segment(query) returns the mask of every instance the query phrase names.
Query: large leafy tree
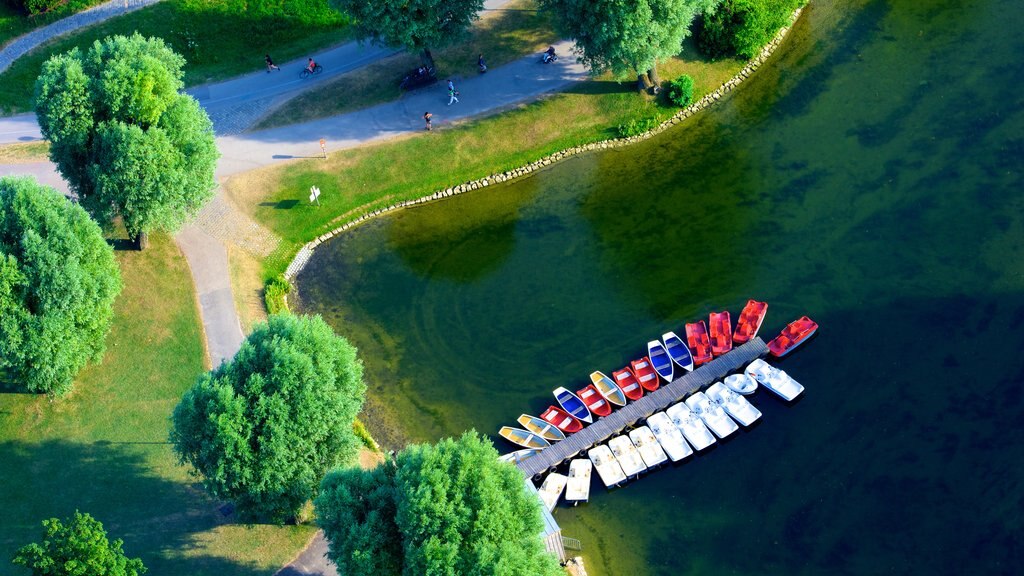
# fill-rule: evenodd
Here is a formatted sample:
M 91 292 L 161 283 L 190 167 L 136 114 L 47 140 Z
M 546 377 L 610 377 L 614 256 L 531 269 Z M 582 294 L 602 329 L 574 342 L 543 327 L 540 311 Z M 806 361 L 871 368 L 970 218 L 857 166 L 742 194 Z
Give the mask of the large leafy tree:
M 464 39 L 471 24 L 479 18 L 478 13 L 483 7 L 483 0 L 332 0 L 332 4 L 355 19 L 356 31 L 364 38 L 369 38 L 391 46 L 399 46 L 411 51 L 422 51 L 424 62 L 430 66 L 434 66 L 430 49 L 451 45 Z
M 324 480 L 316 505 L 318 520 L 330 543 L 329 555 L 345 576 L 363 576 L 387 574 L 410 576 L 431 575 L 456 576 L 557 576 L 563 574 L 556 558 L 545 551 L 540 538 L 542 528 L 538 498 L 525 488 L 523 476 L 515 467 L 499 461 L 492 445 L 473 431 L 455 439 L 443 439 L 435 445 L 412 445 L 398 454 L 395 461 L 371 471 L 352 469 L 332 471 Z
M 320 317 L 272 315 L 267 322 L 258 324 L 233 359 L 203 376 L 188 390 L 174 411 L 171 441 L 182 462 L 190 463 L 202 475 L 206 488 L 216 497 L 235 501 L 241 517 L 282 522 L 294 517 L 305 502 L 313 496 L 327 471 L 356 458 L 359 442 L 353 432 L 353 422 L 364 400 L 363 370 L 354 347 L 336 335 Z
M 660 83 L 657 73 L 657 61 L 679 54 L 683 40 L 688 36 L 691 23 L 697 14 L 715 4 L 719 0 L 539 0 L 541 7 L 553 14 L 556 27 L 560 33 L 573 38 L 582 61 L 596 73 L 610 70 L 619 77 L 635 72 L 641 85 L 647 85 L 648 79 L 656 85 Z
M 702 51 L 713 57 L 725 57 L 737 55 L 746 58 L 753 58 L 773 37 L 778 30 L 788 24 L 791 14 L 806 0 L 724 0 L 721 4 L 705 12 L 698 40 Z
M 122 288 L 119 270 L 111 248 L 104 239 L 101 230 L 85 211 L 51 188 L 40 185 L 30 178 L 0 178 L 0 378 L 28 391 L 60 395 L 70 391 L 75 374 L 89 361 L 99 361 L 104 351 L 104 340 L 111 324 L 113 303 Z
M 215 162 L 218 156 L 211 121 L 193 97 L 181 93 L 184 60 L 161 40 L 137 35 L 115 36 L 94 43 L 88 51 L 76 50 L 53 56 L 45 63 L 36 84 L 35 107 L 43 135 L 51 142 L 50 156 L 86 208 L 104 223 L 119 215 L 132 239 L 154 230 L 175 231 L 213 195 Z
M 140 558 L 127 558 L 122 549 L 122 540 L 109 541 L 101 523 L 90 516 L 76 511 L 74 515 L 63 523 L 56 517 L 43 521 L 44 532 L 42 541 L 24 546 L 14 556 L 13 563 L 29 569 L 34 576 L 139 576 L 147 571 Z

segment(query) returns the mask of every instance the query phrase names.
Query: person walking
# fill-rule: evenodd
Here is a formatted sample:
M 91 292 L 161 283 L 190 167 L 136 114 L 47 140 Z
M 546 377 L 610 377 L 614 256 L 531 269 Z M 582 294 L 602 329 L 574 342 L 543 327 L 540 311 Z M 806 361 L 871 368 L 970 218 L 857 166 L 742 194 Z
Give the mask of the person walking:
M 265 60 L 267 68 L 267 73 L 269 73 L 273 70 L 277 70 L 280 71 L 280 68 L 276 65 L 274 63 L 272 59 L 269 54 L 265 54 Z
M 479 73 L 483 73 L 487 72 L 487 67 L 484 60 L 483 54 L 481 53 L 478 57 L 478 65 Z
M 426 125 L 425 128 L 428 132 L 432 130 L 431 118 L 432 120 L 432 114 L 428 111 L 424 113 L 423 117 Z
M 447 84 L 448 88 L 448 92 L 450 99 L 448 105 L 451 105 L 453 102 L 458 104 L 459 100 L 457 97 L 458 93 L 455 89 L 453 82 L 450 78 Z

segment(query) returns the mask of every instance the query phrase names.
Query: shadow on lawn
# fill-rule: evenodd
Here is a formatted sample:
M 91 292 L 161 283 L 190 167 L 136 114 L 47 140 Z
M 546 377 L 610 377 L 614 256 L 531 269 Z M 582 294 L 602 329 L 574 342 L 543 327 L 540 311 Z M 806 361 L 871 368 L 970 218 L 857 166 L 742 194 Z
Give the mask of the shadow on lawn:
M 125 552 L 132 557 L 141 557 L 151 573 L 229 576 L 247 576 L 267 573 L 256 566 L 237 562 L 227 558 L 194 554 L 201 549 L 199 535 L 226 523 L 212 501 L 198 485 L 159 476 L 152 462 L 171 464 L 166 446 L 106 442 L 80 443 L 57 440 L 36 443 L 9 441 L 0 443 L 0 457 L 4 470 L 0 478 L 0 558 L 9 559 L 19 547 L 42 537 L 41 520 L 53 517 L 66 518 L 78 510 L 89 513 L 102 522 L 110 538 L 123 538 Z

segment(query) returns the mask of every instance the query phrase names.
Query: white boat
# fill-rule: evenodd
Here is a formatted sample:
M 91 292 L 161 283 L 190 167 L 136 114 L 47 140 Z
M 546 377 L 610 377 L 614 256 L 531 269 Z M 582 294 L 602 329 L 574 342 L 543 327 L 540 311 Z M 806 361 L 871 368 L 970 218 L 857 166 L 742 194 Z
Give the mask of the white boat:
M 552 511 L 560 498 L 567 483 L 567 476 L 552 471 L 545 479 L 538 492 L 548 511 Z
M 647 468 L 653 468 L 662 464 L 668 461 L 668 457 L 650 428 L 646 426 L 641 426 L 629 432 L 628 436 L 637 449 Z
M 517 464 L 528 458 L 533 456 L 540 452 L 540 449 L 523 449 L 499 456 L 499 461 L 512 463 L 513 464 Z
M 613 454 L 627 477 L 638 475 L 646 469 L 646 467 L 637 449 L 626 435 L 621 435 L 610 439 L 607 444 Z
M 694 367 L 691 353 L 682 339 L 677 336 L 674 332 L 671 331 L 664 333 L 662 338 L 668 354 L 673 361 L 679 366 L 685 370 L 692 371 Z
M 587 459 L 579 458 L 573 459 L 570 463 L 568 477 L 565 494 L 565 498 L 567 502 L 575 503 L 588 501 L 591 484 L 591 478 L 593 466 L 592 462 Z
M 754 393 L 758 385 L 756 380 L 751 376 L 745 373 L 728 375 L 723 381 L 725 385 L 734 391 L 740 394 L 747 395 Z
M 750 363 L 745 370 L 745 373 L 751 376 L 760 384 L 787 401 L 792 401 L 804 391 L 804 387 L 780 369 L 776 368 L 759 358 Z
M 706 394 L 713 402 L 721 406 L 734 419 L 744 426 L 750 426 L 762 416 L 762 413 L 745 398 L 720 382 L 717 382 L 707 389 Z
M 658 412 L 647 418 L 647 424 L 668 456 L 672 461 L 677 462 L 692 454 L 693 450 L 686 441 L 678 427 L 674 424 L 665 412 Z
M 700 417 L 693 413 L 687 405 L 683 402 L 679 402 L 665 410 L 668 416 L 694 448 L 698 451 L 702 450 L 710 446 L 716 442 L 714 435 L 710 432 Z
M 738 428 L 737 424 L 731 419 L 722 407 L 714 403 L 702 392 L 697 392 L 686 399 L 685 404 L 697 415 L 698 415 L 719 438 L 724 438 L 735 432 Z
M 621 467 L 608 447 L 604 445 L 599 445 L 587 452 L 588 457 L 596 469 L 603 483 L 609 488 L 616 486 L 627 480 Z

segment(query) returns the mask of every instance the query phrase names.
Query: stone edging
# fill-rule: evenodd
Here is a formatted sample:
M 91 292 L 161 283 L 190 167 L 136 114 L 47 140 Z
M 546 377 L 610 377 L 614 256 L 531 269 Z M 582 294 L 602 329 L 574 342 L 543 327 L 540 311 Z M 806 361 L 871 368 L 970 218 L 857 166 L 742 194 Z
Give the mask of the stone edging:
M 402 202 L 367 213 L 305 244 L 291 261 L 284 274 L 285 280 L 290 281 L 298 275 L 309 261 L 316 247 L 337 235 L 378 216 L 406 207 L 424 203 L 482 188 L 494 184 L 510 181 L 575 155 L 589 151 L 616 148 L 636 143 L 651 138 L 714 103 L 746 79 L 761 66 L 780 44 L 802 11 L 801 6 L 791 14 L 789 26 L 783 27 L 755 58 L 751 59 L 743 69 L 713 92 L 678 112 L 670 118 L 651 130 L 635 136 L 611 139 L 574 147 L 553 153 L 527 165 L 434 192 L 433 194 L 416 199 Z

